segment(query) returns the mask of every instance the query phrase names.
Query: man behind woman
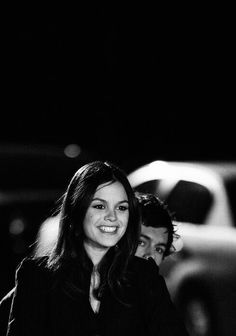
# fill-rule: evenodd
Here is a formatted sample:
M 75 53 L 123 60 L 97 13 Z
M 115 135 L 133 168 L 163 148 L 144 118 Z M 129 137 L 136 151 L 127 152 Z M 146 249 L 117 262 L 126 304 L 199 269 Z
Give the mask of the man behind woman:
M 169 210 L 166 204 L 153 194 L 149 193 L 144 193 L 136 191 L 135 194 L 138 201 L 139 206 L 140 210 L 141 226 L 141 233 L 138 247 L 135 255 L 147 259 L 152 257 L 158 266 L 159 266 L 164 259 L 165 258 L 173 253 L 180 251 L 183 245 L 182 239 L 176 232 L 172 215 Z

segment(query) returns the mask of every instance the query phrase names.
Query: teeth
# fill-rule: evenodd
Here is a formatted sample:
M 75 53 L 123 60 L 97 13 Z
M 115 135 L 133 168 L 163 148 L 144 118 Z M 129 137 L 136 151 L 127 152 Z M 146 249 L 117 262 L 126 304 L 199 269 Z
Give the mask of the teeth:
M 115 232 L 117 229 L 117 227 L 111 226 L 113 227 L 105 226 L 101 226 L 100 229 L 105 232 Z

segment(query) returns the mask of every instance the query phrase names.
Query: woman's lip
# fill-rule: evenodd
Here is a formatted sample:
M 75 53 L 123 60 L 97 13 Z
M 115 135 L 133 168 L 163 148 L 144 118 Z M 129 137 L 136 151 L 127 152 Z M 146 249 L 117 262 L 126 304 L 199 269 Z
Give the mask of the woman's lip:
M 103 225 L 98 227 L 102 232 L 109 233 L 113 233 L 117 231 L 118 227 L 119 226 L 111 226 Z

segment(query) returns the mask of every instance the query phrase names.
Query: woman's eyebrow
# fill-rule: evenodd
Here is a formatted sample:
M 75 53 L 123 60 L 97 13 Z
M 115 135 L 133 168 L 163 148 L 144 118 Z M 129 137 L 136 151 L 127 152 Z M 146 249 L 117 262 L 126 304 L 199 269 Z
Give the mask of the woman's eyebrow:
M 102 201 L 106 201 L 104 199 L 97 197 L 96 197 L 91 200 L 93 201 L 97 201 L 95 200 Z
M 93 201 L 98 201 L 107 202 L 107 200 L 97 197 L 96 197 L 91 200 Z M 125 199 L 125 200 L 118 201 L 117 204 L 124 203 L 129 203 L 128 200 Z

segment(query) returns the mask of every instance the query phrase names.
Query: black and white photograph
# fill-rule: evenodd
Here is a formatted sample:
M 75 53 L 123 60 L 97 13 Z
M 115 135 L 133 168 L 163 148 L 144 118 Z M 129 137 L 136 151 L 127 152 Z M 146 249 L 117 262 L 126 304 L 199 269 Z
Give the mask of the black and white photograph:
M 234 336 L 236 332 L 236 175 L 235 124 L 235 59 L 232 9 L 200 4 L 152 4 L 90 3 L 74 5 L 6 5 L 3 11 L 2 45 L 0 149 L 0 334 L 4 336 L 50 335 L 113 336 Z

